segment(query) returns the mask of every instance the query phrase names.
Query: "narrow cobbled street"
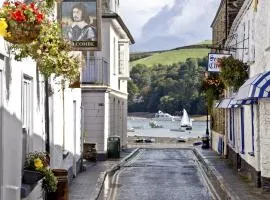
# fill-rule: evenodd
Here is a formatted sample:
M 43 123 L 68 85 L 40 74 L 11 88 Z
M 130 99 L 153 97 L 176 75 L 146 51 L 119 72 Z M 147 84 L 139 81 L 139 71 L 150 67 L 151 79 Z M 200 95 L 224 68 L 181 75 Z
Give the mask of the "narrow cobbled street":
M 99 199 L 119 199 L 124 200 L 128 199 L 137 200 L 161 200 L 168 199 L 172 200 L 181 199 L 194 199 L 192 200 L 201 199 L 211 199 L 211 195 L 199 170 L 196 163 L 196 158 L 191 150 L 179 149 L 141 149 L 137 155 L 123 166 L 119 171 L 117 171 L 111 179 L 109 184 L 104 183 L 104 187 Z

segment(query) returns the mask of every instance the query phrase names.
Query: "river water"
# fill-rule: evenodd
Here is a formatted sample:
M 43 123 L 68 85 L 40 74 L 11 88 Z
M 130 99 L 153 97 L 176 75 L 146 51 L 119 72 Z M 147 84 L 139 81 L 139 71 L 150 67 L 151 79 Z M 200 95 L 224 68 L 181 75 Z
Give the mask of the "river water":
M 128 132 L 128 136 L 140 136 L 161 137 L 169 137 L 173 138 L 178 137 L 192 138 L 196 138 L 200 137 L 204 135 L 206 131 L 206 121 L 193 121 L 192 126 L 192 130 L 187 130 L 183 132 L 177 131 L 172 131 L 169 129 L 178 129 L 180 126 L 180 121 L 157 121 L 157 124 L 163 126 L 163 128 L 151 128 L 148 123 L 152 120 L 148 118 L 128 117 L 128 128 L 134 128 L 134 132 Z

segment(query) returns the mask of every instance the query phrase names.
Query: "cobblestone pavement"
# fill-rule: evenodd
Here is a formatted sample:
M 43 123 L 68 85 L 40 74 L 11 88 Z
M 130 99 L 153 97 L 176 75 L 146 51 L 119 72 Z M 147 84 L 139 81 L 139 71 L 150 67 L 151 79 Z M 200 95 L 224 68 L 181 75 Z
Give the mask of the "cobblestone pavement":
M 72 182 L 69 187 L 69 200 L 88 200 L 95 199 L 96 194 L 98 193 L 101 186 L 105 177 L 105 173 L 120 162 L 123 158 L 130 154 L 134 149 L 127 149 L 126 151 L 122 151 L 119 159 L 110 160 L 94 162 L 85 162 L 86 170 L 83 172 L 78 174 L 77 176 Z
M 270 194 L 262 193 L 261 189 L 254 186 L 249 182 L 240 177 L 238 173 L 229 165 L 228 159 L 221 158 L 217 153 L 210 150 L 202 150 L 199 146 L 194 151 L 198 158 L 202 163 L 207 171 L 211 173 L 224 191 L 227 195 L 226 199 L 245 200 L 265 200 L 270 199 Z
M 194 148 L 194 151 L 197 157 L 200 161 L 204 169 L 211 175 L 210 179 L 215 183 L 221 186 L 221 188 L 226 195 L 221 197 L 220 199 L 245 200 L 263 200 L 270 199 L 270 194 L 262 193 L 261 189 L 255 187 L 245 180 L 241 178 L 235 170 L 231 168 L 229 164 L 227 159 L 223 159 L 216 153 L 210 150 L 202 150 L 200 146 L 196 147 L 195 148 L 189 145 L 178 145 L 162 144 L 161 146 L 157 144 L 142 144 L 142 148 Z M 95 163 L 91 162 L 86 163 L 86 171 L 78 174 L 77 176 L 70 185 L 69 190 L 70 200 L 90 200 L 95 198 L 99 191 L 105 177 L 107 171 L 113 167 L 120 163 L 121 160 L 132 152 L 136 148 L 140 148 L 140 145 L 133 145 L 131 149 L 121 152 L 121 158 L 113 160 L 101 161 Z

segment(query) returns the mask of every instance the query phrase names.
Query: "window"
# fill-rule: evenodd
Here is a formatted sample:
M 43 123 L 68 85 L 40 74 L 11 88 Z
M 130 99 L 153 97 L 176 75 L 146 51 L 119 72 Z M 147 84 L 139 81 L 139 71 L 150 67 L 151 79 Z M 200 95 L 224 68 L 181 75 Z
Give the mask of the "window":
M 124 63 L 125 57 L 124 44 L 119 44 L 118 47 L 118 54 L 119 70 L 119 74 L 124 74 Z
M 232 137 L 233 141 L 233 147 L 235 147 L 235 112 L 233 108 L 232 111 L 232 129 L 233 139 Z
M 241 117 L 241 153 L 244 154 L 245 150 L 245 143 L 244 128 L 244 109 L 245 108 L 241 107 L 241 115 L 240 113 Z
M 253 155 L 254 157 L 254 106 L 255 105 L 251 104 L 251 119 L 252 133 L 252 151 L 250 155 Z
M 230 114 L 229 119 L 229 124 L 230 122 L 229 131 L 230 131 L 229 134 L 230 132 L 229 137 L 230 141 L 234 140 L 233 139 L 232 134 L 233 129 L 232 131 L 232 109 L 229 110 L 229 116 Z
M 29 152 L 30 140 L 30 136 L 32 129 L 32 112 L 33 108 L 32 103 L 32 79 L 29 77 L 25 75 L 23 78 L 22 89 L 22 102 L 21 113 L 23 128 L 23 139 L 24 137 L 23 143 L 24 153 L 28 153 Z
M 116 40 L 114 37 L 113 42 L 113 52 L 114 58 L 113 56 L 114 62 L 114 63 L 113 66 L 114 64 L 113 69 L 113 74 L 116 75 Z

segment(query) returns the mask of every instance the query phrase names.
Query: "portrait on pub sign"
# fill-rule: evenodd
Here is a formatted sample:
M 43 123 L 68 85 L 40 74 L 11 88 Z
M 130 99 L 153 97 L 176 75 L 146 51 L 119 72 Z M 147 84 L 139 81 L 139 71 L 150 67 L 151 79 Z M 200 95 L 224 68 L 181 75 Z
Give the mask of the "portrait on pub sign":
M 100 47 L 100 30 L 99 32 L 100 25 L 99 0 L 78 1 L 74 1 L 66 0 L 67 1 L 62 1 L 61 5 L 61 9 L 62 33 L 65 38 L 72 41 L 74 50 L 98 50 Z

